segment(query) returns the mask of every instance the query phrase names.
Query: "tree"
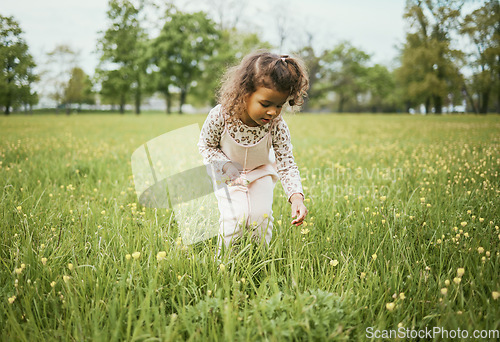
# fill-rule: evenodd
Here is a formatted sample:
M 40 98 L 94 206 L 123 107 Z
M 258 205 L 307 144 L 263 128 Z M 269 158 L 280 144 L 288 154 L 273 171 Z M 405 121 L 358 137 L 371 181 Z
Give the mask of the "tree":
M 401 66 L 397 71 L 397 77 L 400 84 L 405 88 L 407 96 L 406 100 L 414 106 L 425 102 L 426 113 L 430 112 L 432 103 L 436 113 L 442 113 L 442 108 L 450 93 L 457 91 L 457 84 L 463 84 L 456 62 L 462 58 L 462 52 L 452 49 L 450 44 L 452 31 L 457 30 L 457 21 L 460 15 L 460 11 L 463 1 L 452 0 L 448 1 L 434 0 L 408 0 L 404 17 L 408 20 L 413 31 L 407 33 L 406 39 L 401 56 Z
M 394 76 L 386 67 L 376 63 L 375 65 L 367 69 L 367 85 L 370 95 L 369 107 L 370 106 L 372 112 L 394 111 L 395 107 L 392 95 L 395 90 L 395 83 Z
M 64 100 L 66 107 L 66 113 L 69 114 L 71 110 L 71 104 L 78 104 L 78 111 L 81 111 L 81 106 L 83 103 L 90 104 L 94 103 L 92 88 L 92 83 L 90 79 L 86 73 L 79 67 L 72 68 L 71 77 L 65 89 L 65 93 Z
M 71 77 L 71 72 L 76 66 L 78 57 L 78 53 L 73 50 L 69 45 L 61 44 L 56 46 L 53 50 L 47 53 L 47 61 L 45 66 L 45 70 L 42 75 L 45 83 L 45 89 L 47 89 L 49 98 L 55 101 L 56 105 L 56 112 L 59 112 L 59 108 L 65 104 L 65 92 L 69 81 Z
M 119 73 L 113 73 L 113 81 L 118 74 L 124 84 L 117 87 L 113 87 L 104 91 L 108 93 L 113 90 L 128 91 L 132 93 L 135 105 L 135 110 L 136 114 L 140 114 L 140 110 L 144 86 L 143 82 L 146 74 L 147 61 L 144 57 L 144 52 L 146 48 L 146 35 L 142 26 L 141 28 L 139 15 L 141 10 L 141 5 L 136 7 L 131 1 L 125 0 L 109 0 L 107 15 L 111 22 L 110 27 L 105 31 L 103 36 L 98 42 L 98 50 L 102 53 L 98 70 L 98 75 L 107 75 L 106 71 L 117 70 Z M 116 98 L 129 99 L 129 94 L 116 94 Z M 124 104 L 121 104 L 120 109 L 123 114 L 124 109 Z
M 359 96 L 368 90 L 366 80 L 368 70 L 367 63 L 371 57 L 368 54 L 354 47 L 347 42 L 342 42 L 332 50 L 325 53 L 323 66 L 324 70 L 325 80 L 330 84 L 329 88 L 335 92 L 338 102 L 338 112 L 343 112 L 347 104 L 350 104 L 355 111 L 359 111 Z
M 28 51 L 28 46 L 22 37 L 23 32 L 13 17 L 5 17 L 0 15 L 0 103 L 4 108 L 4 114 L 9 115 L 13 107 L 23 104 L 31 106 L 37 102 L 38 97 L 32 90 L 31 85 L 39 78 L 34 73 L 35 64 L 32 56 Z
M 500 114 L 500 3 L 495 0 L 489 0 L 481 7 L 465 17 L 462 25 L 461 32 L 469 36 L 475 47 L 475 52 L 471 54 L 473 59 L 470 64 L 474 71 L 468 87 L 466 89 L 468 96 L 470 102 L 475 111 L 486 114 L 489 106 L 491 93 L 496 91 L 496 110 Z M 473 96 L 469 93 L 468 88 L 472 88 L 473 92 L 477 94 L 477 101 L 474 101 Z
M 175 86 L 180 90 L 179 111 L 182 114 L 182 107 L 186 101 L 186 97 L 191 88 L 196 85 L 198 80 L 206 69 L 207 64 L 218 45 L 220 34 L 213 21 L 207 18 L 206 14 L 202 12 L 190 13 L 185 13 L 178 11 L 174 8 L 170 8 L 165 15 L 165 24 L 157 38 L 153 40 L 151 48 L 152 53 L 151 57 L 152 63 L 156 65 L 159 78 L 158 87 L 165 95 L 168 103 L 170 103 L 170 85 Z

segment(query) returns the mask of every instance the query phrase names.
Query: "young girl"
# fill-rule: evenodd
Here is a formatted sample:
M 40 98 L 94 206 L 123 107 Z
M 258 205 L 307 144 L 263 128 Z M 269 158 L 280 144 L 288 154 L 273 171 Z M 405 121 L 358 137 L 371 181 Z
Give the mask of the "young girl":
M 294 160 L 288 127 L 280 113 L 286 102 L 292 107 L 301 105 L 308 89 L 308 76 L 302 63 L 299 59 L 285 55 L 281 56 L 267 52 L 258 51 L 245 57 L 239 65 L 229 70 L 224 80 L 219 93 L 219 104 L 211 110 L 203 126 L 198 144 L 199 150 L 204 159 L 205 164 L 211 164 L 216 173 L 222 177 L 217 178 L 228 184 L 215 192 L 220 213 L 219 246 L 229 246 L 234 239 L 241 236 L 244 229 L 251 229 L 252 237 L 265 239 L 268 246 L 271 239 L 273 223 L 272 208 L 274 186 L 279 177 L 292 209 L 292 223 L 299 227 L 307 215 L 299 172 Z

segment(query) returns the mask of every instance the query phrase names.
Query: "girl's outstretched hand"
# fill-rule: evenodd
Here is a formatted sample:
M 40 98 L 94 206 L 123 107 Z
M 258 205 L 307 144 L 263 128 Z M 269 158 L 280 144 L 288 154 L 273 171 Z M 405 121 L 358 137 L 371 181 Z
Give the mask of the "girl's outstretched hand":
M 298 194 L 293 194 L 290 199 L 291 202 L 292 218 L 296 217 L 291 223 L 291 224 L 295 224 L 296 226 L 300 226 L 305 218 L 308 212 L 308 211 L 303 202 L 303 197 L 302 195 L 297 193 Z

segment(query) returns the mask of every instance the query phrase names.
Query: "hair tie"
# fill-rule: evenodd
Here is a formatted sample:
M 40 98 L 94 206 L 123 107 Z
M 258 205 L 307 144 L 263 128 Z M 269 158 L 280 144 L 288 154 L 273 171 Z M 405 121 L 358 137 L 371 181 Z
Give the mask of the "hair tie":
M 286 67 L 287 65 L 286 58 L 290 57 L 287 55 L 281 55 L 280 57 L 281 61 L 285 64 Z

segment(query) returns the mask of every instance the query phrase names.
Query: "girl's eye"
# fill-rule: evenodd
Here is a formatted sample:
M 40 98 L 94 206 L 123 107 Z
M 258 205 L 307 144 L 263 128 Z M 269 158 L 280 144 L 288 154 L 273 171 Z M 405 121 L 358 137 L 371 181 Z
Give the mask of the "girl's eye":
M 261 103 L 261 105 L 265 108 L 270 107 L 268 106 L 270 105 L 266 104 Z

